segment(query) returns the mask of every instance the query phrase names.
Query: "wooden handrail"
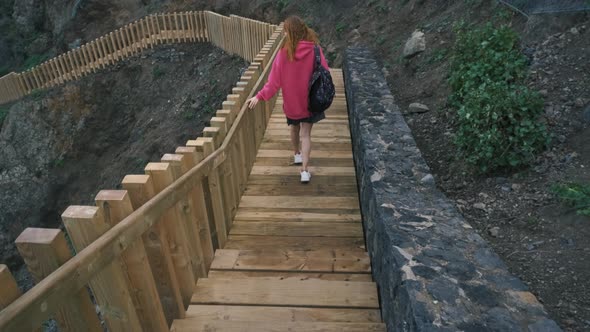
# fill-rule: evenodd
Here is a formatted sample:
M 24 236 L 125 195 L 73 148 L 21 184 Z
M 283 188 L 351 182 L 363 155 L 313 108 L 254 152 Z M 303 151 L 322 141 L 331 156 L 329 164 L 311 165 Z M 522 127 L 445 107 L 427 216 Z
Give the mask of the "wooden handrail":
M 245 102 L 220 147 L 173 183 L 136 210 L 48 276 L 6 308 L 0 312 L 0 331 L 16 331 L 26 326 L 33 328 L 38 326 L 56 310 L 63 301 L 76 294 L 99 272 L 115 259 L 157 222 L 164 213 L 182 199 L 212 171 L 221 165 L 226 159 L 228 155 L 227 150 L 235 140 L 238 128 L 242 123 L 248 108 Z M 260 75 L 250 91 L 248 98 L 252 97 L 263 84 L 271 68 L 270 64 L 280 50 L 279 46 L 284 38 L 279 28 L 273 35 L 270 40 L 274 41 L 274 51 L 271 56 L 266 67 L 262 69 Z
M 59 55 L 21 73 L 10 73 L 0 78 L 0 104 L 11 102 L 29 94 L 36 90 L 53 87 L 66 82 L 78 79 L 98 69 L 106 67 L 156 45 L 164 43 L 199 42 L 210 42 L 230 53 L 239 55 L 249 61 L 253 61 L 255 53 L 259 52 L 261 39 L 256 37 L 271 35 L 276 26 L 266 23 L 236 16 L 227 17 L 210 11 L 190 11 L 148 15 L 65 53 Z M 248 34 L 241 35 L 237 29 L 246 26 L 252 29 Z M 246 41 L 245 35 L 251 40 Z

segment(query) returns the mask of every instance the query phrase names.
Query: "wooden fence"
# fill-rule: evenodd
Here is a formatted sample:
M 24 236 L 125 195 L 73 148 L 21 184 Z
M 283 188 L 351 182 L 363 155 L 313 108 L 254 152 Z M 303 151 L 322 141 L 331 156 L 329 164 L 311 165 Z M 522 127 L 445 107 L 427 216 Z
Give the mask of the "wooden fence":
M 238 55 L 251 62 L 276 28 L 274 25 L 233 15 L 228 17 L 208 11 L 191 11 L 149 15 L 70 51 L 21 73 L 11 73 L 0 78 L 0 104 L 16 100 L 36 90 L 50 88 L 83 77 L 156 45 L 186 42 L 210 42 L 229 53 Z
M 63 233 L 57 229 L 27 228 L 16 241 L 17 247 L 37 283 L 35 287 L 21 295 L 12 276 L 5 266 L 0 265 L 0 331 L 24 331 L 37 330 L 42 322 L 52 317 L 56 319 L 62 331 L 103 331 L 87 288 L 88 286 L 109 331 L 168 331 L 172 320 L 184 317 L 196 280 L 207 275 L 216 248 L 223 248 L 259 146 L 276 100 L 259 103 L 256 109 L 248 110 L 245 101 L 259 91 L 269 75 L 271 64 L 283 39 L 282 26 L 278 26 L 253 56 L 254 60 L 205 129 L 202 136 L 188 142 L 160 160 L 146 165 L 145 174 L 124 176 L 121 190 L 101 190 L 96 197 L 96 206 L 70 206 L 61 216 L 76 253 L 72 258 Z M 199 38 L 206 38 L 235 52 L 247 52 L 252 41 L 241 43 L 234 34 L 240 30 L 225 30 L 225 24 L 210 23 L 219 19 L 219 15 L 205 14 L 204 18 L 209 34 L 201 33 Z M 154 38 L 161 41 L 194 36 L 164 29 Z M 254 29 L 255 33 L 246 36 L 263 36 L 265 32 Z M 227 23 L 241 22 L 241 18 L 233 17 Z M 248 21 L 245 26 L 257 26 Z M 136 45 L 141 45 L 141 39 L 136 39 Z

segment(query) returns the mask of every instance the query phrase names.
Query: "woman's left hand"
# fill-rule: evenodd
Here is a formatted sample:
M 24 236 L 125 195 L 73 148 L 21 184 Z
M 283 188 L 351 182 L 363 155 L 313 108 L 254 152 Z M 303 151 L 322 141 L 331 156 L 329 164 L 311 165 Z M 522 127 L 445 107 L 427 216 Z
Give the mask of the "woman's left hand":
M 245 102 L 247 103 L 249 108 L 252 109 L 258 104 L 259 100 L 256 96 L 249 99 Z

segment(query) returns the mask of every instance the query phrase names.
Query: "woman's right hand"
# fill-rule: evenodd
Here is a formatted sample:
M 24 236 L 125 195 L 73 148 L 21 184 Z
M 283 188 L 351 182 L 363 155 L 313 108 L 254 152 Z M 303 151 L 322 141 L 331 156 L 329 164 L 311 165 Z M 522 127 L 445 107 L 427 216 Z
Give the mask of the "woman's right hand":
M 250 99 L 249 99 L 245 102 L 247 103 L 249 108 L 252 109 L 258 104 L 259 100 L 256 96 L 255 96 Z

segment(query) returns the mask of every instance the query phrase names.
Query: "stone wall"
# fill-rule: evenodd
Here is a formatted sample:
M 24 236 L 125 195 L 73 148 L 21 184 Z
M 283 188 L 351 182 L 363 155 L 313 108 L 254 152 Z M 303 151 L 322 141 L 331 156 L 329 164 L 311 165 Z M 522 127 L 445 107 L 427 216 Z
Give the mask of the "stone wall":
M 345 54 L 344 69 L 346 91 L 350 117 L 354 153 L 367 246 L 371 256 L 373 275 L 378 284 L 383 315 L 389 331 L 526 331 L 530 332 L 561 331 L 555 322 L 549 319 L 543 307 L 520 280 L 509 273 L 505 265 L 461 215 L 450 201 L 436 187 L 429 169 L 416 145 L 411 132 L 397 106 L 379 67 L 370 52 L 363 48 L 349 48 Z

